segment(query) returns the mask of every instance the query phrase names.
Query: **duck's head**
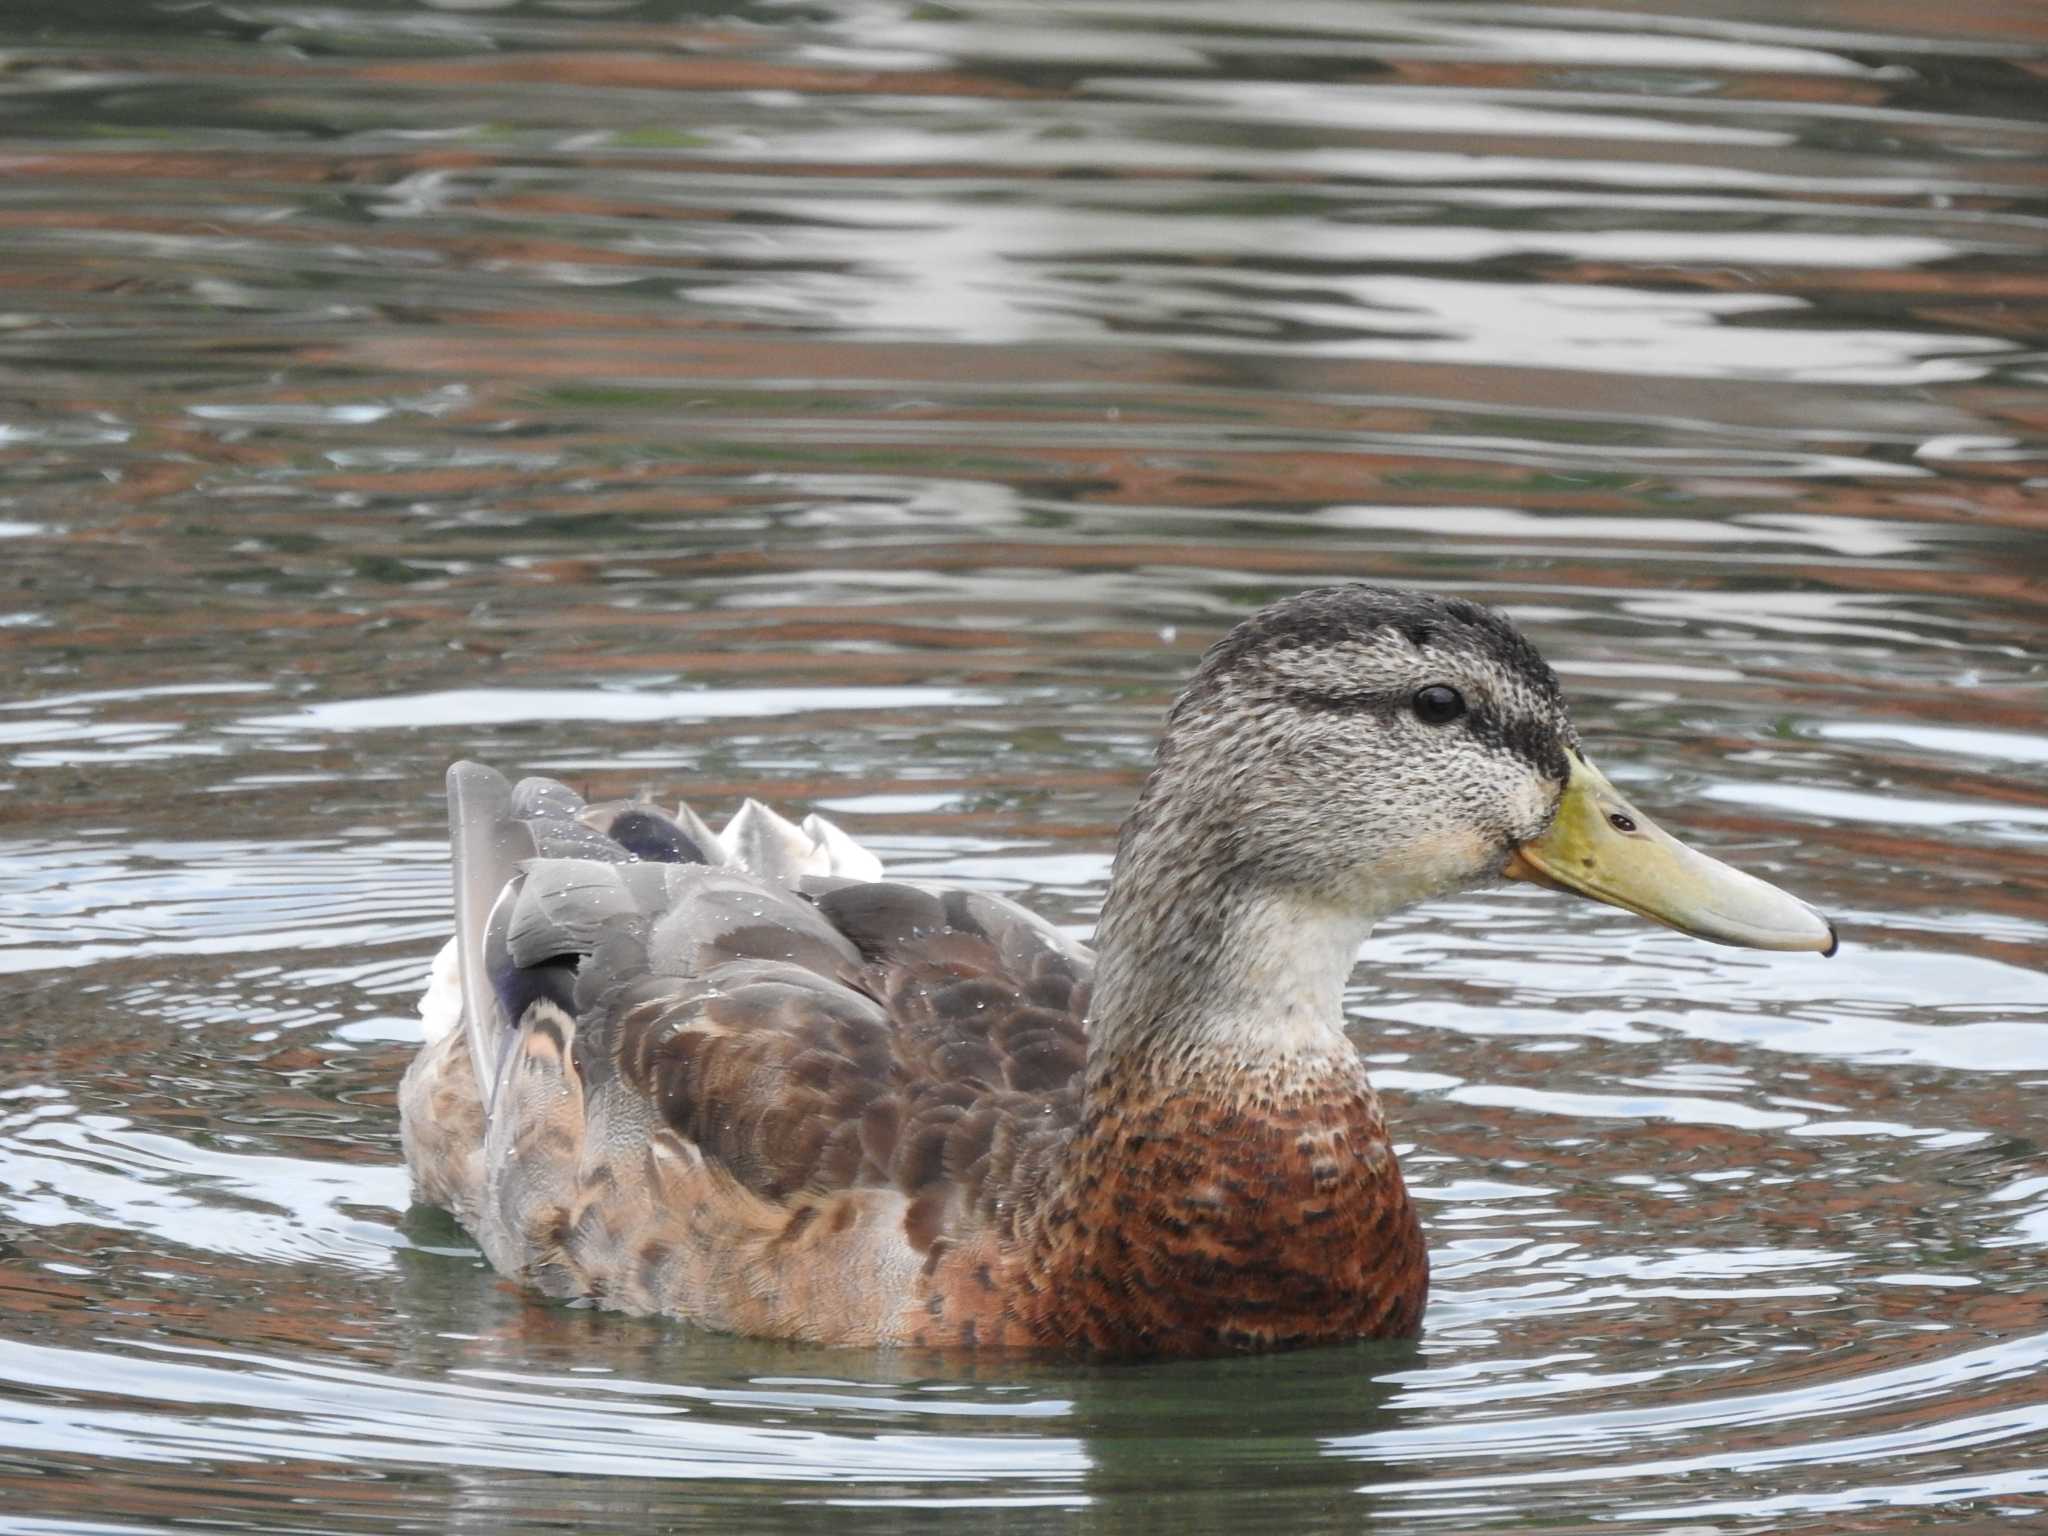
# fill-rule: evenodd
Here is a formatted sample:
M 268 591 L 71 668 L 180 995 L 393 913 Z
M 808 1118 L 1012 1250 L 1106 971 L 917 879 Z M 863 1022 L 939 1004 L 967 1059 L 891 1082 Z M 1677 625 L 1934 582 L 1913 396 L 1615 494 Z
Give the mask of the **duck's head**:
M 1583 752 L 1553 671 L 1505 617 L 1471 602 L 1413 592 L 1347 585 L 1304 592 L 1260 611 L 1213 646 L 1174 711 L 1124 849 L 1171 883 L 1171 861 L 1198 857 L 1213 864 L 1231 889 L 1271 893 L 1295 909 L 1344 910 L 1369 920 L 1413 901 L 1507 876 L 1573 891 L 1715 942 L 1767 949 L 1833 952 L 1836 937 L 1828 920 L 1791 895 L 1679 843 L 1618 792 Z

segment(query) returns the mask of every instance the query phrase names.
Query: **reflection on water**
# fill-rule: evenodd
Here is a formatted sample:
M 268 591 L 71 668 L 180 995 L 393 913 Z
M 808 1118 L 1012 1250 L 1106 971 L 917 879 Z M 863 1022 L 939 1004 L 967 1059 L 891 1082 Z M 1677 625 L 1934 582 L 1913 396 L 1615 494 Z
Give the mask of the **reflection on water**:
M 0 1085 L 0 1427 L 13 1530 L 354 1531 L 613 1521 L 623 1528 L 892 1530 L 931 1517 L 1031 1530 L 1914 1530 L 2048 1510 L 2041 1085 L 2048 1080 L 2048 537 L 2043 492 L 2044 25 L 2028 6 L 1629 6 L 1059 3 L 401 1 L 29 4 L 1 17 L 7 262 L 0 280 L 0 632 L 17 684 L 0 706 L 0 932 L 10 1069 Z M 407 1204 L 392 1101 L 428 959 L 448 921 L 439 773 L 461 754 L 566 776 L 596 797 L 651 787 L 723 812 L 747 792 L 828 806 L 899 870 L 1001 888 L 1084 933 L 1105 888 L 1110 843 L 1175 683 L 1228 621 L 1282 591 L 1341 577 L 1430 585 L 1508 605 L 1555 660 L 1614 779 L 1700 841 L 1825 904 L 1847 940 L 1835 962 L 1711 949 L 1535 890 L 1477 892 L 1386 923 L 1365 949 L 1351 1007 L 1424 1210 L 1438 1281 L 1419 1345 L 1152 1369 L 813 1351 L 539 1304 L 496 1282 L 458 1231 Z

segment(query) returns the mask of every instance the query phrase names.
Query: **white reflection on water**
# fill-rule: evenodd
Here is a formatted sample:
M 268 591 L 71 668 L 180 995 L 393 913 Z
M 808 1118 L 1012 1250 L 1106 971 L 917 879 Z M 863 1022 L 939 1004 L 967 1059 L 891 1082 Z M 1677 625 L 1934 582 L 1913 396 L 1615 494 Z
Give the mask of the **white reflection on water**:
M 1813 734 L 1828 740 L 1901 743 L 1933 753 L 1972 761 L 2048 763 L 2048 736 L 2002 731 L 1925 724 L 1913 721 L 1817 721 L 1812 727 Z
M 1447 538 L 1524 542 L 1599 540 L 1610 544 L 1618 538 L 1651 548 L 1666 544 L 1731 545 L 1743 552 L 1785 545 L 1826 550 L 1844 556 L 1875 558 L 1912 553 L 1937 540 L 1937 529 L 1905 523 L 1877 524 L 1846 518 L 1829 520 L 1774 514 L 1707 517 L 1591 517 L 1483 506 L 1430 506 L 1418 507 L 1338 505 L 1319 510 L 1313 520 L 1338 527 L 1411 531 Z M 1815 464 L 1811 473 L 1829 472 Z
M 419 974 L 424 977 L 426 946 L 445 922 L 448 905 L 445 843 L 378 838 L 359 841 L 124 841 L 7 844 L 0 854 L 0 974 L 87 969 L 141 957 L 250 955 L 277 951 L 360 952 L 408 942 L 422 945 Z
M 789 270 L 816 235 L 784 235 L 771 273 L 693 283 L 692 298 L 769 318 L 988 343 L 1106 340 L 1138 323 L 1183 347 L 1234 352 L 1284 346 L 1298 355 L 1587 369 L 1657 376 L 1906 385 L 1977 378 L 2015 343 L 1949 332 L 1760 324 L 1759 316 L 1801 316 L 1813 308 L 1805 297 L 1761 291 L 1725 293 L 1350 272 L 1355 264 L 1464 265 L 1519 256 L 1633 263 L 1713 263 L 1766 273 L 1770 266 L 1912 267 L 1961 255 L 1958 244 L 1930 239 L 1795 234 L 1406 228 L 1306 219 L 1291 235 L 1233 220 L 902 199 L 869 207 L 876 227 L 835 228 L 829 256 L 817 250 L 815 270 Z M 1270 255 L 1276 241 L 1297 258 L 1332 262 L 1333 270 L 1295 276 L 1249 260 Z M 1201 258 L 1246 257 L 1247 265 L 1204 271 Z M 835 220 L 859 219 L 860 206 L 834 202 Z
M 389 1269 L 394 1248 L 406 1245 L 387 1220 L 370 1221 L 357 1211 L 403 1212 L 410 1203 L 409 1177 L 404 1168 L 325 1161 L 227 1149 L 144 1131 L 117 1116 L 76 1113 L 73 1105 L 44 1096 L 23 1111 L 0 1103 L 0 1208 L 7 1220 L 42 1227 L 84 1226 L 149 1236 L 156 1244 L 280 1263 L 317 1262 L 368 1270 Z
M 1591 1459 L 1681 1433 L 1829 1419 L 1860 1408 L 1891 1409 L 1991 1383 L 2048 1365 L 2048 1333 L 2034 1332 L 1944 1357 L 1818 1384 L 1609 1410 L 1393 1429 L 1329 1441 L 1332 1450 L 1398 1462 L 1412 1462 L 1445 1457 L 1467 1460 L 1533 1449 Z M 1436 1374 L 1426 1369 L 1396 1378 L 1428 1389 Z M 1824 1446 L 1811 1442 L 1787 1449 L 1794 1454 L 1821 1453 Z M 1562 1476 L 1599 1476 L 1603 1469 L 1588 1464 Z M 1440 1490 L 1451 1485 L 1437 1480 L 1429 1485 Z
M 1424 89 L 1307 83 L 1101 77 L 1088 82 L 1090 92 L 1197 106 L 1205 122 L 1233 119 L 1312 124 L 1317 130 L 1369 130 L 1407 134 L 1527 134 L 1559 139 L 1609 139 L 1635 143 L 1672 142 L 1780 146 L 1794 140 L 1788 131 L 1695 121 L 1676 121 L 1644 112 L 1643 103 L 1613 97 L 1609 104 L 1626 109 L 1597 112 L 1571 109 L 1587 98 L 1566 95 L 1563 105 L 1530 92 L 1515 98 L 1476 90 L 1455 98 Z
M 657 1388 L 647 1400 L 591 1394 L 588 1382 L 557 1381 L 546 1391 L 481 1381 L 415 1379 L 318 1362 L 158 1344 L 120 1351 L 123 1386 L 152 1405 L 148 1412 L 45 1400 L 26 1413 L 0 1402 L 7 1443 L 24 1449 L 145 1461 L 243 1462 L 312 1456 L 339 1465 L 400 1464 L 613 1476 L 810 1482 L 1023 1483 L 1074 1480 L 1091 1464 L 1080 1441 L 1052 1434 L 877 1433 L 714 1421 L 693 1409 L 689 1395 Z M 106 1371 L 108 1356 L 0 1339 L 0 1379 L 18 1387 L 69 1389 Z M 758 1410 L 776 1395 L 752 1391 L 735 1404 Z M 707 1405 L 723 1401 L 721 1393 L 693 1394 Z M 802 1411 L 803 1395 L 791 1394 L 786 1406 Z
M 427 729 L 526 722 L 602 721 L 611 722 L 745 719 L 814 712 L 942 708 L 996 703 L 1000 696 L 981 691 L 933 686 L 908 687 L 760 688 L 717 690 L 676 690 L 473 688 L 316 703 L 291 713 L 247 717 L 230 730 L 324 730 Z
M 1775 808 L 1802 817 L 1893 826 L 2007 828 L 2048 826 L 2048 809 L 1984 799 L 1972 801 L 1940 801 L 1888 792 L 1879 793 L 1788 783 L 1713 784 L 1700 791 L 1708 799 Z M 2010 835 L 2036 842 L 2034 836 L 2014 832 Z

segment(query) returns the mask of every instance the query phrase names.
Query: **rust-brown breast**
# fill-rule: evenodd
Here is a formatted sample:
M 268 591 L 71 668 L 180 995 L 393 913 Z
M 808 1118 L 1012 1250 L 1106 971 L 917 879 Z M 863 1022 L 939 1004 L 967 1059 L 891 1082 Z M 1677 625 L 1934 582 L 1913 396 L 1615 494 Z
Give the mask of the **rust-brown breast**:
M 1354 1062 L 1333 1075 L 1262 1093 L 1197 1083 L 1167 1089 L 1145 1082 L 1104 1092 L 1078 1131 L 1067 1160 L 1041 1193 L 1023 1241 L 969 1243 L 938 1256 L 904 1322 L 905 1336 L 933 1346 L 1046 1346 L 1102 1357 L 1192 1356 L 1414 1334 L 1427 1294 L 1427 1252 L 1374 1096 Z

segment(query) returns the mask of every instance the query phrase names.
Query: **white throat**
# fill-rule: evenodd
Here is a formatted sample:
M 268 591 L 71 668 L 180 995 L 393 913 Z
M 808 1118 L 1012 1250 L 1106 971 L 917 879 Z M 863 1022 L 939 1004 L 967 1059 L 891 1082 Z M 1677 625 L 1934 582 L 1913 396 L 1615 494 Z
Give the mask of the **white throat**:
M 1105 933 L 1093 1011 L 1091 1051 L 1107 1058 L 1128 1047 L 1144 1047 L 1190 1062 L 1212 1062 L 1241 1070 L 1356 1056 L 1343 1031 L 1343 994 L 1359 948 L 1371 931 L 1372 915 L 1321 904 L 1289 892 L 1238 896 L 1225 912 L 1212 909 L 1186 931 L 1133 931 L 1129 923 Z

